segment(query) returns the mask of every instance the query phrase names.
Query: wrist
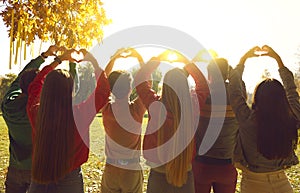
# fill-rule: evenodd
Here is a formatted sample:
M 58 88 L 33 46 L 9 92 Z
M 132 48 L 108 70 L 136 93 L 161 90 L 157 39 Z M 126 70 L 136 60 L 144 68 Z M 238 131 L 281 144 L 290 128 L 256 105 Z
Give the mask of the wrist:
M 60 64 L 62 63 L 62 59 L 58 56 L 54 58 L 54 61 Z
M 46 52 L 42 52 L 41 55 L 42 58 L 45 59 L 48 57 L 47 53 Z

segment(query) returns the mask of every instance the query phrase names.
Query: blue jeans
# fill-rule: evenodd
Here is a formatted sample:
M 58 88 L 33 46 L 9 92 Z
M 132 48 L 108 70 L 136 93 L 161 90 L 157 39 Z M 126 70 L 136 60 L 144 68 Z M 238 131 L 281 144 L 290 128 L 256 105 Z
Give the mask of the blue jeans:
M 33 181 L 32 182 L 29 189 L 29 193 L 82 193 L 84 192 L 83 183 L 83 179 L 82 175 L 81 168 L 77 168 L 68 174 L 61 180 L 56 183 L 44 184 L 38 184 Z
M 22 170 L 11 167 L 9 167 L 8 170 L 5 183 L 5 193 L 27 193 L 25 192 L 29 189 L 31 178 L 31 170 Z

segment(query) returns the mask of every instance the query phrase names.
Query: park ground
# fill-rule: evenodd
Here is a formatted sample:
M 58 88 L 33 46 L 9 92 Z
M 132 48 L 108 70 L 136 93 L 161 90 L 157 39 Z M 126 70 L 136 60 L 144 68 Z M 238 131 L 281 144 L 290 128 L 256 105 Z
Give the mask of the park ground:
M 91 144 L 91 150 L 88 161 L 84 164 L 82 166 L 83 173 L 84 177 L 85 193 L 96 193 L 100 192 L 100 188 L 101 178 L 104 168 L 105 163 L 104 146 L 104 132 L 102 124 L 102 119 L 100 116 L 96 116 L 90 128 Z M 4 183 L 8 165 L 9 157 L 8 146 L 9 144 L 6 123 L 3 120 L 2 116 L 0 116 L 0 193 L 4 193 Z M 292 185 L 296 193 L 300 193 L 300 164 L 287 170 L 287 174 Z M 147 181 L 149 172 L 149 168 L 145 164 L 144 175 L 144 192 L 146 192 Z M 238 177 L 237 188 L 236 193 L 239 193 L 240 173 Z M 144 118 L 143 125 L 144 130 L 148 118 Z M 300 145 L 298 145 L 297 155 L 300 157 Z

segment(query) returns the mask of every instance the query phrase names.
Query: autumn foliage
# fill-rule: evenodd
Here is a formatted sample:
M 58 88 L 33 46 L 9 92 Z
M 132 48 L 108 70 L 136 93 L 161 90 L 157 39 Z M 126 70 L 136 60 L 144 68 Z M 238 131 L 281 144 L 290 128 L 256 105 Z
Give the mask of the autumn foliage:
M 34 1 L 30 0 L 25 1 L 19 0 L 3 0 L 3 4 L 5 5 L 5 9 L 0 13 L 6 26 L 8 27 L 8 33 L 10 40 L 11 55 L 14 54 L 17 56 L 23 48 L 24 55 L 26 55 L 26 45 L 28 46 L 32 44 L 36 38 L 38 38 L 43 41 L 49 41 L 59 46 L 74 47 L 83 47 L 87 48 L 93 45 L 93 41 L 101 41 L 103 34 L 103 27 L 109 24 L 110 20 L 106 16 L 103 4 L 100 0 L 38 0 Z

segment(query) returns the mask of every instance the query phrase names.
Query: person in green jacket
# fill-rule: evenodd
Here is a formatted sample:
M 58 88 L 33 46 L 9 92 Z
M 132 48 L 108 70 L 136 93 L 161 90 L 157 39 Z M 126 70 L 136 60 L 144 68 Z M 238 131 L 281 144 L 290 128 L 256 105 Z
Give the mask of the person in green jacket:
M 9 154 L 10 152 L 8 171 L 6 176 L 5 187 L 6 193 L 24 193 L 28 190 L 31 180 L 32 149 L 32 140 L 31 131 L 32 129 L 29 120 L 27 116 L 26 107 L 28 97 L 27 94 L 27 89 L 29 85 L 39 71 L 39 67 L 44 63 L 45 59 L 49 56 L 54 56 L 56 52 L 60 50 L 60 47 L 53 45 L 48 48 L 48 50 L 29 62 L 18 75 L 16 79 L 11 84 L 3 99 L 1 106 L 2 113 L 8 129 L 9 141 Z M 70 62 L 70 71 L 75 77 L 76 73 L 75 64 Z

